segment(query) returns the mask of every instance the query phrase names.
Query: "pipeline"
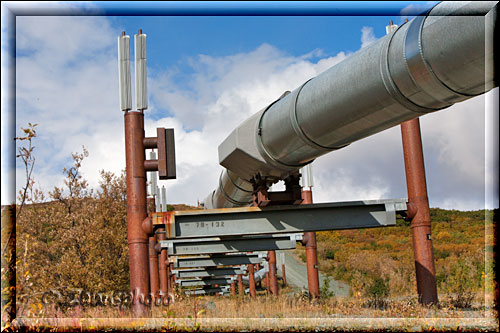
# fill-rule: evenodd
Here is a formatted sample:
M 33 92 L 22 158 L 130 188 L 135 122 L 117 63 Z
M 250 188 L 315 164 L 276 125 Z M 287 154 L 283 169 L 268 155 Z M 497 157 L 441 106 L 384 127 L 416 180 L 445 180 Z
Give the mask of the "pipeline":
M 220 164 L 225 168 L 219 180 L 219 186 L 204 201 L 205 208 L 216 208 L 246 206 L 251 205 L 253 185 L 257 179 L 264 179 L 266 186 L 297 174 L 298 170 L 318 157 L 411 119 L 446 108 L 454 104 L 484 93 L 497 86 L 493 64 L 493 48 L 486 45 L 492 44 L 495 27 L 497 2 L 440 2 L 425 15 L 417 17 L 315 77 L 309 80 L 293 91 L 284 93 L 280 98 L 245 121 L 230 134 L 218 148 Z M 492 67 L 491 72 L 484 72 L 488 65 Z
M 256 283 L 264 279 L 265 275 L 267 271 L 265 268 L 259 270 L 254 273 L 254 277 L 255 283 Z M 249 285 L 249 278 L 248 276 L 244 276 L 242 277 L 244 285 Z

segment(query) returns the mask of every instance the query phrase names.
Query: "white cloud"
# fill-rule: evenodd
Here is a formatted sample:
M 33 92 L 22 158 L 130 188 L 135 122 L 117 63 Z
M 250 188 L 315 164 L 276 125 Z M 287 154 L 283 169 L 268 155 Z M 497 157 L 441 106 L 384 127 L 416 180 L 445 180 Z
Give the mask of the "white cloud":
M 361 48 L 363 48 L 369 45 L 375 41 L 377 39 L 374 34 L 373 27 L 370 27 L 364 26 L 361 31 L 362 33 L 361 40 L 361 44 L 362 42 Z
M 116 38 L 120 33 L 103 17 L 18 17 L 19 50 L 21 55 L 17 60 L 17 127 L 25 125 L 29 121 L 39 123 L 36 145 L 36 179 L 45 191 L 62 183 L 61 168 L 71 163 L 71 152 L 80 151 L 83 143 L 91 154 L 83 163 L 82 171 L 91 184 L 96 187 L 100 168 L 119 173 L 125 166 L 123 128 L 123 114 L 119 111 L 116 54 Z M 312 60 L 323 51 L 317 50 L 295 58 L 270 45 L 264 44 L 251 52 L 219 57 L 200 55 L 189 60 L 194 72 L 188 75 L 170 70 L 159 73 L 149 72 L 150 109 L 146 111 L 146 135 L 153 136 L 157 127 L 174 127 L 176 139 L 177 180 L 159 182 L 167 187 L 168 202 L 194 204 L 215 188 L 221 168 L 218 164 L 217 147 L 238 124 L 279 97 L 286 90 L 291 90 L 347 57 L 343 52 L 316 62 Z M 422 127 L 431 206 L 454 208 L 481 208 L 484 202 L 484 103 L 481 97 L 422 118 Z M 315 202 L 406 197 L 405 178 L 399 127 L 395 127 L 320 158 L 314 164 L 315 182 Z M 375 39 L 372 28 L 364 27 L 362 34 L 362 45 Z M 17 173 L 17 188 L 23 184 L 23 174 Z

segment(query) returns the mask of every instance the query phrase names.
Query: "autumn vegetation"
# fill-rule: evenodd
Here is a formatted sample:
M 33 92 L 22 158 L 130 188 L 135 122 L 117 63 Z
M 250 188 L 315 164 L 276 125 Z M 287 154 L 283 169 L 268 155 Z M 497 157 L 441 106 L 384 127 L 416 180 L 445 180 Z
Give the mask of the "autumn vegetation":
M 82 152 L 72 154 L 74 164 L 63 169 L 64 185 L 47 191 L 40 189 L 31 175 L 34 162 L 32 140 L 37 135 L 32 125 L 33 132 L 25 132 L 29 144 L 23 159 L 29 174 L 25 187 L 20 191 L 16 208 L 16 296 L 18 317 L 126 317 L 130 315 L 130 305 L 125 303 L 111 307 L 109 300 L 129 290 L 127 231 L 126 226 L 126 188 L 124 171 L 118 175 L 101 170 L 99 186 L 91 189 L 81 173 L 81 167 L 89 153 L 83 146 Z M 401 219 L 396 227 L 322 232 L 317 234 L 319 270 L 348 284 L 351 290 L 350 297 L 342 299 L 331 297 L 325 291 L 321 300 L 311 302 L 307 296 L 290 287 L 282 289 L 279 299 L 263 295 L 254 300 L 232 297 L 206 297 L 196 303 L 197 298 L 184 296 L 178 292 L 178 301 L 172 305 L 152 309 L 152 317 L 178 318 L 229 317 L 285 318 L 294 316 L 320 318 L 360 316 L 375 317 L 405 317 L 429 315 L 429 308 L 419 305 L 417 300 L 410 226 Z M 464 315 L 456 309 L 484 309 L 492 304 L 494 272 L 493 257 L 493 211 L 486 210 L 466 212 L 433 208 L 431 212 L 433 241 L 438 289 L 441 305 L 431 309 L 449 317 Z M 304 248 L 298 245 L 295 254 L 305 260 Z M 185 205 L 174 205 L 168 209 L 190 209 Z M 2 267 L 2 280 L 7 277 Z

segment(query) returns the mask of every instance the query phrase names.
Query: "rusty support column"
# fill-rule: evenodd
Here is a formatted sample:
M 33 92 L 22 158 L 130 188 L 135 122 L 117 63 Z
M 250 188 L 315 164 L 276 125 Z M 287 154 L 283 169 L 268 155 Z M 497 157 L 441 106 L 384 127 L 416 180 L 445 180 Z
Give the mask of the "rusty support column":
M 269 284 L 270 282 L 269 288 L 271 292 L 274 296 L 278 296 L 278 288 L 277 277 L 276 258 L 276 254 L 274 250 L 270 250 L 272 251 L 268 251 L 269 265 L 269 279 L 270 277 Z
M 156 249 L 157 239 L 157 235 L 149 236 L 149 246 L 148 250 L 149 254 L 149 261 L 150 283 L 150 290 L 153 300 L 157 300 L 160 296 L 159 291 L 159 270 L 158 253 Z M 156 211 L 155 201 L 154 197 L 147 197 L 147 213 L 149 214 Z
M 286 278 L 285 264 L 283 261 L 282 266 L 282 273 L 283 283 L 283 287 L 285 287 L 287 285 Z
M 311 297 L 315 298 L 319 298 L 319 277 L 317 261 L 317 255 L 316 232 L 304 232 L 303 245 L 305 245 L 306 257 L 306 261 L 309 293 Z M 302 190 L 302 204 L 313 204 L 312 195 L 312 191 L 308 190 Z
M 236 294 L 236 288 L 234 280 L 230 285 L 230 292 L 232 296 L 235 296 Z
M 144 134 L 144 115 L 140 112 L 126 112 L 124 117 L 125 123 L 126 176 L 127 188 L 127 220 L 129 255 L 130 285 L 132 295 L 133 311 L 135 316 L 145 316 L 148 308 L 145 302 L 149 293 L 148 240 L 148 236 L 142 228 L 142 222 L 147 217 L 146 198 L 146 173 L 144 168 L 145 152 L 143 144 Z
M 168 299 L 169 286 L 169 282 L 170 278 L 168 272 L 168 253 L 166 248 L 161 248 L 159 257 L 159 273 L 160 291 L 161 297 Z M 159 241 L 165 240 L 166 238 L 165 233 L 164 235 L 165 228 L 159 228 L 158 231 L 159 232 L 157 236 Z M 164 302 L 162 299 L 162 304 Z
M 254 272 L 254 268 L 253 264 L 249 264 L 248 266 L 247 264 L 249 275 L 249 292 L 250 296 L 255 298 L 256 297 L 255 280 Z
M 244 288 L 243 286 L 242 275 L 240 274 L 237 275 L 238 285 L 238 291 L 240 296 L 243 296 L 244 294 Z
M 148 250 L 149 254 L 149 261 L 150 283 L 150 290 L 152 297 L 156 300 L 159 296 L 159 269 L 158 254 L 155 248 L 156 243 L 157 243 L 156 239 L 156 235 L 152 235 L 154 236 L 149 237 L 149 246 Z
M 168 281 L 169 281 L 168 288 L 169 294 L 170 292 L 172 296 L 174 293 L 176 277 L 175 274 L 172 273 L 173 269 L 173 263 L 168 263 L 167 261 L 167 273 L 169 278 Z
M 426 186 L 425 171 L 420 128 L 419 119 L 415 119 L 401 123 L 401 128 L 408 195 L 408 208 L 407 217 L 411 219 L 411 226 L 412 234 L 418 296 L 419 302 L 425 305 L 438 303 L 432 241 L 429 205 Z

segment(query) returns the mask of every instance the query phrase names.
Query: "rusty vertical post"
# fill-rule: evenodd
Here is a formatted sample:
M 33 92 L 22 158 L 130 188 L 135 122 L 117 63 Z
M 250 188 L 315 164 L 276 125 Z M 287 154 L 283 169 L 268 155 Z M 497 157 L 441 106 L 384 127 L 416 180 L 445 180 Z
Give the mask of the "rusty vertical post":
M 158 270 L 159 266 L 158 257 L 158 253 L 156 250 L 157 238 L 156 234 L 149 237 L 149 245 L 148 249 L 149 257 L 150 286 L 150 292 L 153 300 L 157 300 L 159 296 L 159 272 Z M 147 213 L 155 212 L 156 210 L 154 197 L 147 197 Z
M 317 261 L 317 255 L 316 232 L 305 232 L 304 235 L 303 242 L 302 242 L 306 249 L 306 263 L 307 267 L 308 287 L 310 296 L 314 298 L 319 298 L 319 277 Z M 311 204 L 313 203 L 311 190 L 302 190 L 302 204 Z
M 168 298 L 169 285 L 168 264 L 168 254 L 166 248 L 161 248 L 159 257 L 159 271 L 160 293 L 162 298 Z M 166 240 L 165 232 L 165 228 L 158 228 L 158 232 L 159 232 L 157 236 L 159 241 Z M 162 302 L 163 304 L 163 299 Z
M 254 272 L 254 268 L 253 264 L 249 264 L 248 266 L 247 264 L 248 269 L 249 283 L 249 292 L 250 296 L 255 298 L 256 297 L 255 280 Z
M 159 295 L 159 269 L 158 254 L 155 248 L 157 241 L 156 235 L 154 235 L 149 237 L 149 245 L 148 249 L 149 255 L 149 262 L 150 284 L 150 291 L 153 299 L 157 299 Z
M 266 290 L 267 294 L 271 294 L 270 285 L 270 277 L 269 270 L 266 274 Z
M 284 254 L 283 252 L 281 253 L 282 257 L 281 258 L 283 259 L 282 264 L 282 273 L 283 283 L 283 287 L 285 287 L 287 285 L 286 278 L 285 263 Z
M 126 176 L 127 188 L 127 221 L 129 254 L 130 286 L 132 294 L 133 311 L 135 316 L 144 316 L 147 310 L 146 299 L 149 292 L 148 242 L 148 236 L 142 228 L 142 222 L 147 217 L 146 202 L 146 173 L 144 168 L 145 152 L 143 143 L 144 135 L 144 115 L 140 112 L 126 112 L 124 117 L 125 123 Z
M 240 274 L 237 275 L 238 287 L 239 295 L 242 296 L 244 295 L 244 288 L 243 286 L 242 275 Z
M 173 263 L 168 263 L 168 260 L 167 263 L 167 273 L 169 278 L 168 281 L 168 290 L 173 296 L 175 284 L 176 278 L 175 274 L 171 273 L 173 272 Z
M 236 288 L 234 280 L 232 283 L 231 281 L 230 288 L 230 294 L 233 296 L 237 295 L 236 294 Z
M 407 217 L 411 219 L 410 227 L 412 231 L 414 257 L 416 273 L 417 289 L 419 302 L 425 305 L 438 303 L 432 241 L 429 205 L 426 186 L 425 171 L 420 128 L 419 119 L 416 118 L 402 123 L 401 127 L 404 157 L 407 184 L 408 198 L 408 206 Z
M 276 258 L 276 254 L 274 250 L 270 250 L 269 252 L 268 250 L 269 264 L 269 284 L 270 282 L 269 288 L 271 292 L 274 296 L 278 296 L 278 288 L 277 277 Z

